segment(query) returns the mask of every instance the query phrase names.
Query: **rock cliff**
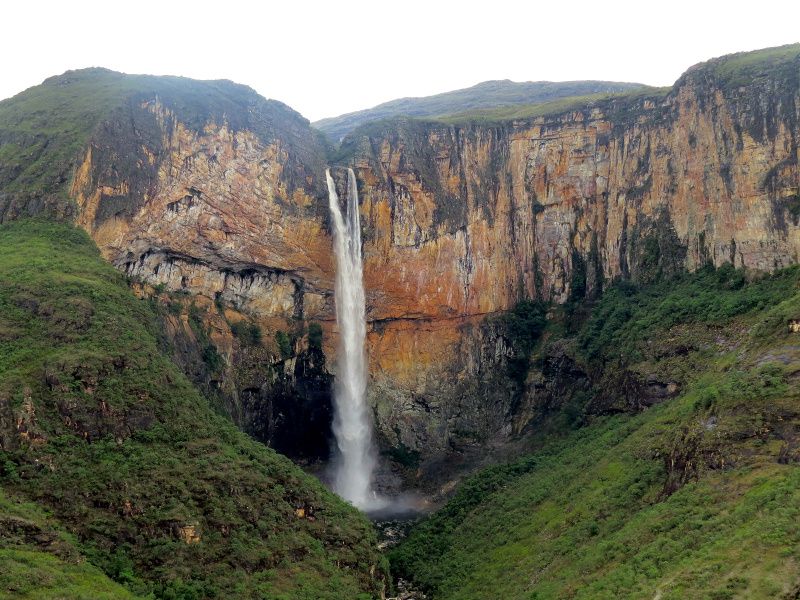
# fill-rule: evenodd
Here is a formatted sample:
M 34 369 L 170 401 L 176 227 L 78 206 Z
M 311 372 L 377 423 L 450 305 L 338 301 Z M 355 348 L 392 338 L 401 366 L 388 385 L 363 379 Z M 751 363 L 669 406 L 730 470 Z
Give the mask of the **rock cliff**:
M 367 125 L 350 134 L 333 155 L 305 121 L 283 105 L 262 99 L 244 87 L 214 82 L 215 104 L 205 111 L 202 94 L 147 81 L 101 118 L 81 146 L 68 188 L 74 219 L 92 235 L 107 259 L 160 298 L 175 354 L 246 429 L 274 442 L 262 424 L 297 419 L 324 437 L 336 332 L 332 307 L 333 264 L 324 185 L 325 162 L 355 167 L 361 198 L 373 402 L 382 446 L 411 467 L 512 436 L 527 424 L 516 415 L 519 386 L 506 376 L 506 363 L 516 352 L 498 316 L 524 298 L 565 302 L 596 294 L 615 277 L 649 281 L 664 273 L 711 262 L 767 270 L 797 262 L 800 245 L 798 170 L 800 124 L 800 45 L 722 58 L 692 68 L 671 88 L 467 115 L 443 121 L 398 120 Z M 0 197 L 0 213 L 10 218 L 32 204 L 12 192 Z M 320 395 L 298 415 L 298 388 L 310 377 Z M 245 325 L 261 331 L 262 342 L 250 345 L 239 333 Z M 322 334 L 316 355 L 306 332 L 320 322 Z M 9 139 L 9 127 L 0 120 L 0 140 Z M 49 82 L 56 94 L 70 82 Z M 281 450 L 294 453 L 289 441 Z
M 536 298 L 564 302 L 599 293 L 604 283 L 619 277 L 648 281 L 665 272 L 727 262 L 754 270 L 771 270 L 798 261 L 800 74 L 800 49 L 795 46 L 752 54 L 738 55 L 692 67 L 670 90 L 642 92 L 571 107 L 537 107 L 519 117 L 495 122 L 490 113 L 444 123 L 407 121 L 358 130 L 345 144 L 362 182 L 363 210 L 366 222 L 365 271 L 370 300 L 373 391 L 383 426 L 405 445 L 420 449 L 457 447 L 461 435 L 473 440 L 502 437 L 514 422 L 514 393 L 493 381 L 479 389 L 490 374 L 502 375 L 504 360 L 514 351 L 487 316 L 509 309 L 522 298 Z

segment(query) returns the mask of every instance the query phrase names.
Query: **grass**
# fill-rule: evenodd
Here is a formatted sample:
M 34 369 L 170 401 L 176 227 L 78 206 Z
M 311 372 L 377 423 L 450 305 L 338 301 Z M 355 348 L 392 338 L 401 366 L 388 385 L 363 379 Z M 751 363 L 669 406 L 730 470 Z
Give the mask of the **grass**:
M 434 599 L 468 599 L 498 597 L 523 600 L 559 598 L 792 598 L 800 581 L 800 529 L 800 468 L 795 450 L 800 422 L 800 395 L 794 382 L 800 367 L 800 355 L 785 323 L 800 313 L 800 272 L 793 268 L 749 282 L 741 272 L 725 266 L 642 287 L 618 286 L 607 292 L 575 335 L 558 341 L 571 347 L 575 360 L 600 374 L 621 369 L 682 372 L 684 386 L 680 395 L 639 413 L 592 416 L 582 429 L 546 434 L 539 450 L 513 464 L 486 470 L 463 484 L 453 500 L 414 528 L 406 541 L 390 553 L 392 568 L 430 592 Z M 681 347 L 687 338 L 696 345 L 674 353 L 665 350 Z
M 12 598 L 20 600 L 84 600 L 89 597 L 95 600 L 132 600 L 136 597 L 119 584 L 110 580 L 98 569 L 86 563 L 76 564 L 68 563 L 50 554 L 26 550 L 0 549 L 0 564 L 4 565 L 0 577 L 0 598 Z
M 621 282 L 607 290 L 602 300 L 592 313 L 585 327 L 578 337 L 580 346 L 590 360 L 608 361 L 617 359 L 622 353 L 628 361 L 640 359 L 647 353 L 646 346 L 653 337 L 678 325 L 700 323 L 721 326 L 737 316 L 769 308 L 795 293 L 800 281 L 800 268 L 791 267 L 771 275 L 762 276 L 748 283 L 743 272 L 735 269 L 728 264 L 719 269 L 705 268 L 693 274 L 682 274 L 655 284 L 639 288 L 628 282 Z
M 515 102 L 465 106 L 449 105 L 450 110 L 418 111 L 393 109 L 364 111 L 319 122 L 331 136 L 338 139 L 348 132 L 353 133 L 345 137 L 339 152 L 332 155 L 337 160 L 348 159 L 358 146 L 358 140 L 352 138 L 374 137 L 391 134 L 396 131 L 402 134 L 431 127 L 480 125 L 499 126 L 518 120 L 557 117 L 575 111 L 587 111 L 597 108 L 603 110 L 617 127 L 640 114 L 642 103 L 647 100 L 659 103 L 675 90 L 676 86 L 658 87 L 638 85 L 632 88 L 614 92 L 582 93 L 573 87 L 565 87 L 566 93 L 550 97 L 542 97 L 533 103 L 520 98 Z M 800 43 L 785 46 L 729 55 L 701 64 L 699 68 L 712 73 L 724 89 L 748 85 L 755 79 L 766 74 L 776 77 L 786 74 L 789 79 L 796 80 L 800 53 Z M 411 102 L 417 99 L 405 99 Z
M 160 77 L 145 75 L 129 75 L 99 68 L 66 72 L 0 103 L 0 189 L 4 194 L 60 198 L 61 204 L 68 204 L 67 192 L 75 166 L 82 156 L 93 133 L 102 127 L 115 128 L 114 119 L 129 113 L 144 101 L 158 100 L 186 126 L 201 132 L 208 122 L 227 123 L 233 130 L 248 129 L 255 132 L 266 144 L 279 133 L 287 143 L 296 143 L 297 129 L 307 127 L 307 121 L 281 103 L 263 98 L 250 88 L 227 81 L 200 81 L 179 77 Z M 139 131 L 141 137 L 147 138 L 150 133 Z
M 538 104 L 501 107 L 488 109 L 465 112 L 444 116 L 436 119 L 451 125 L 462 125 L 470 123 L 498 123 L 511 121 L 519 119 L 531 119 L 559 115 L 574 111 L 581 111 L 605 107 L 614 102 L 634 102 L 646 99 L 659 100 L 663 99 L 672 88 L 656 88 L 644 86 L 640 89 L 614 93 L 603 93 L 580 96 L 573 96 Z
M 729 87 L 737 87 L 748 84 L 753 78 L 765 73 L 787 72 L 793 75 L 793 78 L 796 82 L 800 65 L 800 44 L 792 44 L 749 52 L 738 53 L 713 60 L 708 63 L 722 83 Z
M 491 126 L 501 126 L 517 119 L 534 119 L 540 117 L 553 117 L 573 111 L 584 111 L 595 107 L 608 109 L 616 115 L 628 114 L 642 101 L 646 99 L 657 101 L 662 100 L 672 88 L 655 88 L 643 86 L 642 88 L 618 93 L 603 93 L 580 96 L 572 96 L 541 103 L 506 106 L 433 116 L 386 116 L 366 121 L 353 130 L 353 134 L 345 137 L 337 150 L 331 154 L 330 160 L 343 163 L 359 151 L 359 145 L 363 139 L 397 135 L 407 140 L 426 134 L 431 128 L 478 125 Z
M 58 525 L 40 506 L 7 496 L 0 489 L 0 598 L 80 600 L 86 598 L 97 598 L 101 600 L 133 600 L 137 598 L 121 585 L 113 581 L 98 569 L 83 560 L 71 537 L 59 529 Z
M 285 458 L 244 436 L 225 418 L 218 416 L 158 347 L 154 313 L 148 301 L 134 298 L 121 274 L 103 261 L 86 233 L 66 225 L 21 220 L 0 227 L 0 484 L 5 493 L 50 510 L 58 527 L 75 538 L 75 547 L 88 562 L 86 576 L 101 572 L 136 595 L 164 598 L 367 598 L 379 595 L 381 564 L 369 522 Z M 20 578 L 37 572 L 28 550 L 4 544 L 2 573 L 12 573 L 5 589 L 25 584 Z M 314 518 L 299 518 L 294 511 L 301 506 Z M 53 558 L 42 557 L 42 564 L 57 565 Z M 78 575 L 64 566 L 64 578 Z M 200 540 L 186 541 L 193 532 Z
M 0 179 L 4 192 L 18 192 L 65 193 L 64 186 L 77 157 L 95 126 L 123 101 L 125 94 L 131 91 L 121 74 L 97 71 L 98 77 L 82 77 L 68 86 L 48 85 L 34 87 L 0 103 Z
M 436 118 L 446 115 L 474 110 L 485 110 L 500 107 L 510 107 L 545 103 L 561 98 L 622 91 L 644 87 L 639 84 L 599 81 L 541 82 L 514 82 L 506 81 L 487 81 L 468 88 L 420 98 L 400 98 L 369 109 L 325 119 L 315 122 L 314 126 L 321 130 L 334 142 L 340 141 L 344 136 L 367 122 L 404 116 L 409 117 Z

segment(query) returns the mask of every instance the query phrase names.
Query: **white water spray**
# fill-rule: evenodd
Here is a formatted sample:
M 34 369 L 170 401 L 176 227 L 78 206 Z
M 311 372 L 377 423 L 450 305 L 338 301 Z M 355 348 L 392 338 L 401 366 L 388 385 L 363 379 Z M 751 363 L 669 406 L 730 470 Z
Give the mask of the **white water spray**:
M 360 223 L 356 179 L 352 168 L 348 170 L 347 220 L 342 216 L 334 180 L 326 169 L 330 208 L 334 227 L 334 246 L 337 266 L 335 286 L 335 305 L 340 334 L 335 395 L 335 410 L 333 429 L 340 455 L 335 471 L 334 490 L 342 497 L 363 510 L 379 508 L 381 503 L 372 489 L 372 476 L 376 461 L 373 451 L 371 421 L 366 402 L 367 371 L 365 349 L 366 325 L 361 249 Z

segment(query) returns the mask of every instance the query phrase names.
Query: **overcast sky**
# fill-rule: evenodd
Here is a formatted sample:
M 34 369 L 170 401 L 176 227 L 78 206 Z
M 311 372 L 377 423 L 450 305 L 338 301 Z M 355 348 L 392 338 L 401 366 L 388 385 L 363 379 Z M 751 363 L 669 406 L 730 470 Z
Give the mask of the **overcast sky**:
M 173 74 L 203 79 L 227 78 L 251 86 L 265 96 L 283 101 L 313 120 L 361 109 L 398 97 L 426 95 L 466 87 L 488 79 L 543 80 L 600 79 L 670 85 L 690 65 L 723 54 L 800 41 L 800 0 L 719 1 L 715 0 L 622 1 L 520 0 L 449 1 L 425 0 L 312 2 L 300 0 L 248 2 L 237 0 L 199 1 L 67 1 L 5 0 L 0 13 L 0 54 L 3 58 L 0 98 L 8 97 L 67 69 L 100 66 L 131 73 Z

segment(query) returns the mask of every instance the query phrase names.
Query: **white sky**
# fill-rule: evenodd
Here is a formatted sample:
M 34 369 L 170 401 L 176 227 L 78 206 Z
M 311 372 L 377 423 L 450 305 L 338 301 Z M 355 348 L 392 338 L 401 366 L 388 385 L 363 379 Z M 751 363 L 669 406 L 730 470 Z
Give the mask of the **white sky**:
M 392 2 L 343 0 L 337 2 L 216 0 L 173 1 L 3 0 L 0 9 L 0 98 L 8 97 L 65 70 L 98 65 L 129 73 L 173 74 L 203 79 L 225 78 L 249 85 L 263 95 L 283 101 L 313 120 L 369 107 L 394 98 L 425 95 L 466 87 L 487 79 L 540 80 L 602 79 L 669 85 L 691 64 L 727 53 L 800 41 L 800 0 L 594 0 L 491 0 L 475 1 L 397 0 Z

